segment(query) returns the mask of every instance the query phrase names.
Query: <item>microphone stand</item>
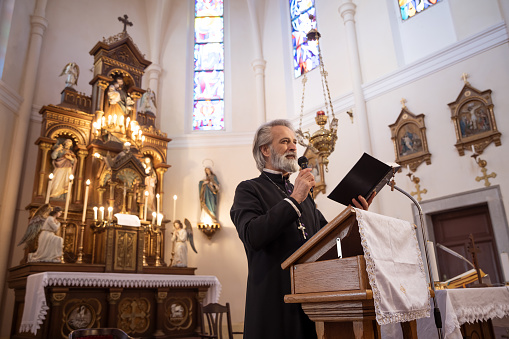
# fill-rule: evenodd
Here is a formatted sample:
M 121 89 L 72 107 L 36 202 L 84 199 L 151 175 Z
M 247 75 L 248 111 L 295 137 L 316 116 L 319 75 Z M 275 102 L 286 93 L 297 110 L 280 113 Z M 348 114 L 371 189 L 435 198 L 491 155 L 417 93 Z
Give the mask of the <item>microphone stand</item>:
M 439 339 L 443 339 L 442 326 L 441 314 L 437 304 L 434 283 L 429 260 L 429 256 L 427 246 L 427 233 L 424 228 L 423 216 L 423 212 L 421 206 L 413 196 L 408 193 L 394 184 L 396 183 L 392 180 L 386 183 L 391 187 L 391 191 L 395 189 L 397 190 L 406 196 L 414 203 L 417 208 L 419 212 L 420 224 L 422 236 L 423 244 L 429 279 L 431 283 L 431 287 L 433 291 L 433 297 L 432 297 L 434 309 L 434 317 L 435 323 L 437 330 Z

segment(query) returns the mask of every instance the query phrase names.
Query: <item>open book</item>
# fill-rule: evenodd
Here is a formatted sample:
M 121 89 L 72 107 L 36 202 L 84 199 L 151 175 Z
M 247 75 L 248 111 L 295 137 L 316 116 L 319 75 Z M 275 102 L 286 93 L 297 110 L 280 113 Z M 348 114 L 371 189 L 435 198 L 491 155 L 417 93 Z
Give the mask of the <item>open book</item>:
M 352 198 L 357 198 L 360 194 L 367 200 L 374 191 L 379 192 L 399 169 L 400 165 L 393 163 L 385 163 L 373 157 L 365 152 L 357 162 L 336 187 L 328 196 L 328 198 L 347 206 L 352 203 Z
M 472 269 L 452 278 L 446 281 L 440 283 L 443 287 L 448 289 L 465 287 L 465 285 L 478 281 L 478 277 L 476 269 Z M 481 277 L 486 277 L 486 274 L 481 270 L 480 269 Z

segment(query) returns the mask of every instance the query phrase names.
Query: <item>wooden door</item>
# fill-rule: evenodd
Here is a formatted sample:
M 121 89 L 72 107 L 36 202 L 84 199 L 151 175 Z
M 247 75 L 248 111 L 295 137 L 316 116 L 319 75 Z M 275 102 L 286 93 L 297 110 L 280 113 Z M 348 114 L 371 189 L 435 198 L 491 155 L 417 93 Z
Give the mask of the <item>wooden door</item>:
M 483 205 L 469 206 L 461 209 L 433 214 L 432 219 L 435 241 L 459 253 L 472 262 L 471 254 L 468 252 L 469 234 L 473 234 L 476 245 L 480 250 L 478 257 L 480 267 L 484 272 L 488 274 L 492 283 L 500 283 L 502 279 L 499 258 L 499 253 L 496 247 L 488 206 L 484 203 Z M 443 281 L 451 278 L 472 269 L 467 263 L 442 250 L 437 247 L 437 257 L 440 280 Z

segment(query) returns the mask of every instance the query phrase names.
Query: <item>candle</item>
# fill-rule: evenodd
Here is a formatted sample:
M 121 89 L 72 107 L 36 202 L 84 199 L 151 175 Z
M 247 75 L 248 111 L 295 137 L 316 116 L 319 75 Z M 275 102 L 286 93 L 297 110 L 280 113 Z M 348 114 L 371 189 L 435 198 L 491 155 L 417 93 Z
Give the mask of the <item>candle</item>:
M 156 206 L 157 212 L 158 215 L 160 212 L 160 194 L 156 194 L 157 204 L 157 208 Z
M 145 196 L 144 217 L 144 221 L 148 220 L 147 219 L 148 200 L 149 191 L 145 191 Z
M 157 214 L 156 212 L 152 212 L 152 219 L 151 224 L 155 225 L 155 224 L 157 220 Z
M 128 129 L 130 124 L 130 117 L 127 117 L 126 122 L 126 129 Z
M 53 173 L 50 173 L 49 178 L 48 184 L 46 197 L 45 204 L 48 204 L 49 202 L 51 192 L 52 184 L 53 177 L 54 177 Z
M 473 154 L 474 153 L 475 154 L 476 153 L 475 150 L 473 143 L 471 146 Z
M 86 182 L 86 188 L 85 192 L 84 205 L 82 219 L 82 223 L 85 223 L 88 199 L 89 189 L 90 181 L 89 178 Z
M 109 206 L 111 207 L 108 207 L 108 220 L 111 221 L 112 217 L 112 215 L 113 207 Z
M 94 208 L 93 206 L 94 214 L 94 221 L 97 221 L 98 213 L 98 208 L 96 205 Z
M 72 184 L 74 177 L 72 174 L 69 177 L 68 191 L 67 194 L 65 207 L 64 216 L 64 221 L 66 221 L 68 212 L 69 202 L 70 204 L 71 192 Z
M 176 207 L 177 195 L 174 195 L 173 197 L 174 201 L 173 212 L 173 219 L 174 219 L 173 221 L 177 220 L 176 219 Z
M 509 257 L 508 253 L 504 252 L 500 253 L 502 268 L 503 268 L 504 278 L 505 282 L 509 282 Z
M 160 226 L 161 226 L 163 218 L 164 215 L 161 213 L 160 212 L 157 216 L 157 225 Z
M 104 220 L 104 208 L 102 205 L 99 210 L 100 210 L 101 214 L 101 221 Z
M 429 259 L 429 263 L 431 268 L 432 276 L 433 281 L 439 281 L 438 271 L 433 242 L 429 241 L 427 241 L 427 247 Z

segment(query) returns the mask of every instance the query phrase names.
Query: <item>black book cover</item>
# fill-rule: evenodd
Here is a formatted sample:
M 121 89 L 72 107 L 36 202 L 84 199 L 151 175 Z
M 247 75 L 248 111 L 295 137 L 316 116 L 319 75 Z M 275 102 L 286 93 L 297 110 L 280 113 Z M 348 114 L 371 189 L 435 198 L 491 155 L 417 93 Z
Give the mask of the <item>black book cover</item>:
M 396 172 L 400 166 L 396 164 L 392 166 L 381 161 L 373 157 L 366 153 L 365 152 L 362 156 L 347 174 L 336 187 L 327 197 L 346 206 L 352 204 L 352 199 L 361 195 L 367 200 L 373 191 L 379 192 L 387 183 L 393 175 L 393 167 Z

